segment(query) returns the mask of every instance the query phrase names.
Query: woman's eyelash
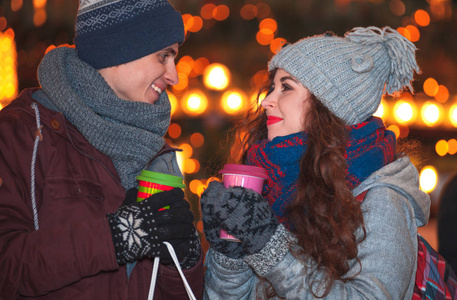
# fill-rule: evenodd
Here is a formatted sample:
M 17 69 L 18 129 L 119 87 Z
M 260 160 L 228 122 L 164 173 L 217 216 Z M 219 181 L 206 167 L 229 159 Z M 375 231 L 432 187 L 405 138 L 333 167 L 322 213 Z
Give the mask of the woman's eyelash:
M 292 88 L 290 86 L 286 84 L 282 84 L 282 90 L 289 90 Z

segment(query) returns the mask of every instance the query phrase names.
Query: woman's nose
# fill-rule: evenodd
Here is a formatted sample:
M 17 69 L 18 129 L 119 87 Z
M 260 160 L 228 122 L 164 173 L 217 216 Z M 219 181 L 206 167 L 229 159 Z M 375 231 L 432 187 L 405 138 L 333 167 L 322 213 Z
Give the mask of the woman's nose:
M 272 94 L 274 93 L 271 93 L 268 95 L 262 100 L 261 105 L 264 109 L 270 108 L 274 106 L 274 96 Z

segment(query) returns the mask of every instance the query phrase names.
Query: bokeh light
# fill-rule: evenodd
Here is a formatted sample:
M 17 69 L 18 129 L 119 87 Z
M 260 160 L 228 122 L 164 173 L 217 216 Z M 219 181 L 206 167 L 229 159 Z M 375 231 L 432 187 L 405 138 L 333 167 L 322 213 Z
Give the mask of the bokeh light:
M 170 102 L 171 108 L 171 115 L 173 115 L 176 111 L 178 107 L 178 101 L 176 97 L 173 93 L 167 91 L 167 94 Z
M 197 131 L 190 136 L 190 142 L 192 146 L 198 148 L 202 146 L 203 146 L 205 140 L 203 135 Z
M 183 159 L 187 159 L 191 157 L 193 154 L 193 150 L 192 146 L 187 143 L 181 143 L 178 148 L 182 150 L 183 151 L 180 151 L 181 154 Z
M 457 104 L 453 104 L 455 105 L 452 105 L 449 111 L 449 117 L 451 124 L 455 127 L 457 127 Z
M 23 0 L 11 0 L 11 9 L 13 12 L 17 12 L 18 11 L 22 8 L 23 4 Z
M 429 78 L 425 80 L 423 86 L 424 93 L 431 97 L 433 97 L 438 93 L 439 87 L 438 82 L 433 78 Z
M 228 68 L 224 65 L 218 63 L 214 63 L 206 67 L 204 71 L 204 83 L 207 88 L 215 90 L 223 90 L 229 85 L 230 81 L 230 72 Z
M 442 108 L 436 104 L 429 101 L 422 106 L 421 112 L 421 116 L 424 123 L 428 126 L 434 126 L 440 120 Z
M 420 175 L 420 180 L 419 178 L 420 183 L 420 187 L 423 191 L 428 193 L 432 191 L 433 191 L 436 186 L 438 179 L 438 177 L 436 169 L 432 166 L 426 166 L 421 170 Z
M 409 25 L 405 27 L 405 37 L 407 37 L 410 41 L 415 42 L 419 41 L 420 37 L 420 33 L 418 29 L 413 25 Z
M 173 85 L 172 88 L 175 91 L 180 91 L 185 90 L 188 86 L 188 76 L 184 73 L 178 72 L 178 80 L 179 80 L 177 84 Z
M 401 133 L 400 129 L 398 125 L 392 124 L 394 125 L 390 125 L 387 129 L 393 132 L 398 140 L 399 136 L 400 138 L 400 133 Z
M 246 96 L 243 91 L 239 90 L 229 90 L 224 93 L 221 98 L 221 105 L 224 111 L 229 114 L 233 114 L 238 113 L 242 111 L 246 108 Z
M 420 9 L 414 13 L 414 19 L 416 23 L 420 26 L 424 27 L 429 25 L 430 21 L 430 17 L 428 13 L 424 10 Z
M 194 90 L 187 92 L 183 97 L 183 102 L 181 106 L 184 112 L 190 115 L 196 116 L 201 114 L 205 112 L 207 108 L 208 104 L 208 102 L 207 98 L 204 93 L 199 90 Z
M 257 34 L 256 37 L 257 42 L 261 45 L 267 45 L 271 43 L 273 41 L 274 37 L 274 33 L 269 29 L 260 29 Z
M 276 38 L 272 40 L 270 44 L 270 49 L 272 53 L 276 54 L 286 43 L 287 42 L 286 39 L 282 38 Z
M 438 90 L 435 96 L 435 100 L 441 103 L 445 103 L 449 98 L 449 92 L 446 86 L 442 85 L 439 85 L 438 88 Z
M 451 155 L 453 155 L 457 153 L 457 140 L 455 139 L 450 139 L 448 142 L 448 149 L 449 147 L 448 153 Z
M 440 156 L 444 156 L 448 153 L 449 149 L 449 147 L 448 143 L 444 140 L 439 140 L 435 145 L 435 149 L 436 153 Z
M 389 5 L 390 8 L 393 14 L 397 16 L 400 16 L 404 15 L 406 9 L 405 5 L 402 1 L 398 0 L 390 0 Z
M 401 124 L 407 124 L 412 122 L 415 118 L 415 112 L 414 107 L 412 102 L 403 100 L 400 100 L 395 103 L 394 108 L 394 117 L 397 122 Z
M 200 14 L 203 19 L 209 20 L 213 18 L 213 12 L 216 7 L 216 5 L 212 3 L 208 3 L 204 5 L 203 5 L 201 9 Z
M 181 136 L 182 130 L 180 125 L 176 123 L 171 123 L 169 127 L 168 132 L 169 137 L 175 139 L 179 138 Z
M 9 29 L 4 32 L 0 32 L 0 98 L 0 102 L 1 108 L 6 105 L 17 96 L 18 92 L 18 81 L 16 67 L 17 69 L 16 62 L 17 58 L 16 45 L 14 39 L 15 35 L 13 29 Z
M 257 15 L 258 10 L 257 6 L 256 6 L 252 4 L 247 4 L 243 6 L 240 11 L 240 15 L 243 19 L 247 20 L 251 20 L 255 18 Z
M 225 5 L 219 5 L 215 7 L 213 11 L 213 18 L 218 21 L 222 21 L 228 18 L 230 11 L 229 7 Z

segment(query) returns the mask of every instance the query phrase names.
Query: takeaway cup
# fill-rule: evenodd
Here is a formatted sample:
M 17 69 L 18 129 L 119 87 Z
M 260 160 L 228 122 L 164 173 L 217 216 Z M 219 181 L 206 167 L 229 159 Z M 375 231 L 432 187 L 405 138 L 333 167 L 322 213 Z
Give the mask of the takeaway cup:
M 136 177 L 139 182 L 139 185 L 137 197 L 137 202 L 141 201 L 147 198 L 152 195 L 163 191 L 167 191 L 171 190 L 176 187 L 181 188 L 186 188 L 181 177 L 177 176 L 145 170 L 144 170 Z M 161 210 L 170 208 L 169 207 L 165 207 L 161 209 Z
M 260 167 L 247 165 L 237 164 L 226 164 L 223 169 L 218 172 L 222 175 L 222 181 L 225 188 L 236 186 L 239 186 L 251 189 L 261 194 L 263 189 L 264 181 L 269 178 L 267 174 L 265 169 Z M 240 241 L 232 236 L 222 229 L 221 228 L 220 237 L 222 239 L 233 241 Z

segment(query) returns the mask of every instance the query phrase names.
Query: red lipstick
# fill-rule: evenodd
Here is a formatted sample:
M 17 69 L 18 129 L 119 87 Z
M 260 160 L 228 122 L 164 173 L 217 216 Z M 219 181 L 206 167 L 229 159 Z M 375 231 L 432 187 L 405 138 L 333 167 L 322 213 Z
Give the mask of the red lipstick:
M 283 120 L 282 118 L 274 116 L 268 116 L 267 119 L 267 123 L 266 121 L 267 126 L 270 125 L 274 124 Z

